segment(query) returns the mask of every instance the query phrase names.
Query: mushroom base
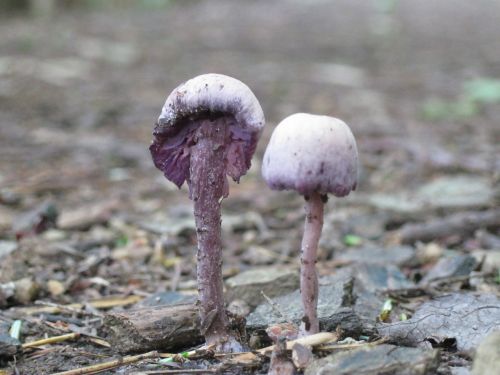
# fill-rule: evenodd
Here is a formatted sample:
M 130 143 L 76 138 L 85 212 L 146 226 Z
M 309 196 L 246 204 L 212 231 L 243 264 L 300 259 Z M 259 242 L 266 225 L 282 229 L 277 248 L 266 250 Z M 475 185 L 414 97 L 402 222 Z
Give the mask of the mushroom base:
M 194 212 L 198 242 L 197 263 L 197 276 L 200 305 L 201 329 L 208 345 L 215 345 L 217 350 L 232 351 L 242 351 L 242 347 L 229 327 L 229 322 L 225 309 L 223 291 L 222 268 L 221 219 L 221 201 L 227 194 L 227 184 L 225 156 L 227 143 L 230 136 L 227 124 L 230 120 L 222 117 L 214 120 L 201 120 L 194 136 L 195 145 L 191 147 L 190 164 L 190 179 L 189 183 L 192 199 L 194 203 Z

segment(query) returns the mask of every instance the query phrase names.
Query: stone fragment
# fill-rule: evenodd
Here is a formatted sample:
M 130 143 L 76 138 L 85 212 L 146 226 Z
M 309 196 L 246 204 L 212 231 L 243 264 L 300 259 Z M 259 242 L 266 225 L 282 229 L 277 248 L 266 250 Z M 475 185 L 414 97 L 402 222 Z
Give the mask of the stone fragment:
M 20 348 L 21 344 L 18 339 L 12 338 L 10 335 L 3 333 L 1 334 L 0 335 L 0 358 L 5 357 L 10 357 L 16 354 Z
M 412 375 L 423 375 L 432 373 L 437 369 L 439 360 L 439 352 L 436 350 L 424 350 L 419 348 L 401 347 L 385 344 L 372 347 L 368 346 L 336 353 L 321 359 L 314 360 L 305 370 L 304 375 L 344 375 L 359 374 L 368 375 L 389 374 Z
M 421 281 L 422 284 L 426 284 L 433 281 L 441 279 L 459 276 L 466 276 L 470 274 L 474 269 L 476 265 L 476 261 L 474 257 L 469 255 L 456 255 L 442 258 L 434 265 Z
M 31 210 L 22 214 L 13 221 L 12 228 L 17 238 L 20 238 L 41 233 L 50 228 L 54 227 L 58 216 L 58 212 L 53 202 L 49 200 L 46 200 Z
M 40 287 L 31 277 L 27 277 L 21 279 L 14 282 L 15 286 L 14 296 L 15 300 L 21 304 L 28 304 L 36 299 L 40 291 Z
M 411 288 L 415 284 L 408 280 L 404 274 L 394 265 L 371 264 L 367 263 L 360 263 L 349 267 L 345 267 L 337 271 L 337 278 L 341 275 L 354 278 L 354 289 L 355 300 L 354 309 L 357 315 L 362 318 L 365 329 L 371 327 L 375 327 L 380 312 L 386 298 L 385 298 L 381 292 L 391 289 Z M 332 276 L 323 278 L 325 279 L 329 278 Z
M 252 309 L 259 305 L 264 299 L 262 292 L 267 296 L 271 298 L 287 294 L 295 290 L 299 287 L 299 271 L 292 269 L 272 267 L 266 268 L 258 268 L 245 271 L 225 281 L 227 289 L 226 294 L 226 300 L 230 302 L 237 299 L 245 301 Z
M 335 254 L 335 259 L 343 261 L 349 261 L 359 263 L 392 264 L 399 265 L 397 266 L 405 265 L 412 261 L 415 256 L 415 249 L 410 246 L 395 246 L 385 247 L 368 245 L 357 248 L 350 248 Z
M 456 176 L 444 176 L 437 178 L 421 187 L 418 191 L 417 198 L 423 205 L 441 209 L 450 208 L 457 208 L 466 209 L 484 207 L 489 205 L 494 196 L 494 192 L 489 179 L 477 176 L 467 175 L 460 175 Z
M 2 241 L 4 240 L 0 241 L 0 260 L 5 256 L 9 255 L 10 254 L 16 250 L 18 246 L 16 242 L 12 241 Z
M 409 320 L 389 324 L 379 323 L 376 327 L 381 335 L 389 337 L 392 341 L 396 341 L 403 345 L 434 347 L 455 347 L 461 351 L 467 351 L 474 350 L 479 344 L 491 331 L 500 329 L 500 298 L 494 294 L 480 293 L 453 293 L 438 297 L 422 304 Z
M 318 317 L 320 321 L 320 329 L 323 331 L 334 331 L 338 325 L 347 334 L 355 336 L 360 334 L 363 330 L 362 322 L 357 314 L 353 311 L 353 278 L 343 276 L 336 278 L 331 278 L 325 281 L 326 284 L 320 282 L 318 308 Z M 299 325 L 303 315 L 302 306 L 300 296 L 300 291 L 297 290 L 286 295 L 278 297 L 272 299 L 273 307 L 267 301 L 258 306 L 255 311 L 247 317 L 247 328 L 249 331 L 264 330 L 269 326 L 279 323 L 288 322 Z
M 107 223 L 111 216 L 113 211 L 117 209 L 119 205 L 119 201 L 115 200 L 99 202 L 69 210 L 63 210 L 57 221 L 57 227 L 64 230 L 85 230 L 95 225 Z
M 307 346 L 303 345 L 297 342 L 292 348 L 292 360 L 296 368 L 302 370 L 307 367 L 314 357 L 311 348 Z
M 178 304 L 185 303 L 192 303 L 196 302 L 197 297 L 195 295 L 191 295 L 170 291 L 164 291 L 160 292 L 157 292 L 141 301 L 136 305 L 138 308 L 142 307 L 146 307 L 161 306 Z
M 498 330 L 491 333 L 481 342 L 474 357 L 472 372 L 473 375 L 496 375 L 500 373 L 500 326 Z

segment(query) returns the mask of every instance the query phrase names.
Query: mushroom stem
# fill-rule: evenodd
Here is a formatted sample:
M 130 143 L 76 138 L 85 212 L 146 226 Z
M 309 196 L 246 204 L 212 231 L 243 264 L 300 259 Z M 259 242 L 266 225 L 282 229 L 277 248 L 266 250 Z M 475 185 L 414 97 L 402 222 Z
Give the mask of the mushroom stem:
M 301 296 L 304 313 L 302 320 L 301 330 L 301 336 L 319 333 L 319 322 L 317 317 L 318 291 L 318 277 L 316 272 L 317 248 L 323 225 L 324 200 L 321 194 L 314 192 L 305 197 L 306 201 L 305 208 L 306 217 L 301 249 L 301 265 L 300 280 Z
M 191 197 L 194 202 L 194 212 L 198 242 L 197 261 L 197 276 L 200 305 L 200 312 L 202 331 L 208 345 L 215 344 L 217 348 L 223 348 L 236 351 L 232 346 L 238 342 L 230 333 L 229 324 L 224 305 L 222 271 L 221 216 L 221 201 L 227 194 L 227 183 L 225 161 L 225 147 L 228 130 L 225 117 L 214 120 L 202 120 L 195 134 L 195 145 L 191 147 L 190 176 L 190 189 Z

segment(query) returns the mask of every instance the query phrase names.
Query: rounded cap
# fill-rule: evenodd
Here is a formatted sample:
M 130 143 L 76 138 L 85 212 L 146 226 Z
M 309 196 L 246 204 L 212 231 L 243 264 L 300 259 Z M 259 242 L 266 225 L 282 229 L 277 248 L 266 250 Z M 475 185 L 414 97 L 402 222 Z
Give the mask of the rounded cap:
M 331 193 L 338 197 L 346 196 L 356 188 L 358 156 L 355 139 L 349 127 L 342 121 L 336 118 L 302 113 L 298 113 L 285 118 L 275 129 L 265 152 L 262 169 L 263 177 L 272 190 L 295 190 L 305 195 L 315 192 L 323 194 Z
M 257 99 L 251 90 L 242 82 L 234 78 L 219 74 L 204 74 L 189 80 L 175 88 L 167 98 L 157 122 L 153 133 L 154 137 L 150 150 L 156 167 L 164 172 L 165 177 L 173 182 L 179 187 L 187 180 L 189 181 L 190 148 L 193 144 L 193 136 L 199 120 L 208 119 L 214 120 L 220 117 L 228 117 L 232 119 L 229 126 L 230 134 L 230 140 L 226 148 L 226 159 L 228 174 L 237 181 L 248 169 L 265 121 L 262 109 Z

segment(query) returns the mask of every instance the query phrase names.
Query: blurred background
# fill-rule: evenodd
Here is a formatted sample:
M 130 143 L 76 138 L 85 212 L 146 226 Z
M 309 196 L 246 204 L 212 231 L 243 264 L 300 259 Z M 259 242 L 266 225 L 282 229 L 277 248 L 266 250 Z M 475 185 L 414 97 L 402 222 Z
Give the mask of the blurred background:
M 481 269 L 487 276 L 466 288 L 498 293 L 500 260 L 499 159 L 500 121 L 500 1 L 490 0 L 255 0 L 251 1 L 217 0 L 1 0 L 0 5 L 0 310 L 30 304 L 39 299 L 62 304 L 101 300 L 113 295 L 127 298 L 104 306 L 127 305 L 151 296 L 172 302 L 184 297 L 173 292 L 196 294 L 196 234 L 186 186 L 179 190 L 154 168 L 148 149 L 154 124 L 167 95 L 181 82 L 203 73 L 222 73 L 242 80 L 254 91 L 268 120 L 250 171 L 239 184 L 231 183 L 230 194 L 223 204 L 224 278 L 257 267 L 290 267 L 296 280 L 303 221 L 303 198 L 292 192 L 271 192 L 260 177 L 260 161 L 272 131 L 283 118 L 298 111 L 335 116 L 349 123 L 357 140 L 360 157 L 359 189 L 346 198 L 328 201 L 318 265 L 320 275 L 331 275 L 340 267 L 359 262 L 383 262 L 383 268 L 368 267 L 378 281 L 388 279 L 387 264 L 412 285 L 425 277 L 453 277 Z M 39 373 L 39 362 L 49 371 L 80 364 L 55 351 L 51 359 L 19 359 L 20 373 Z M 43 322 L 25 323 L 25 335 L 56 334 Z M 366 309 L 377 319 L 383 300 Z M 393 277 L 384 288 L 401 287 Z M 84 332 L 100 333 L 97 322 Z M 450 260 L 431 269 L 442 257 Z M 10 319 L 21 319 L 15 310 Z
M 232 184 L 230 197 L 223 203 L 227 275 L 255 264 L 287 263 L 295 265 L 303 218 L 301 197 L 289 192 L 270 192 L 260 177 L 260 159 L 273 128 L 283 118 L 295 112 L 309 112 L 340 117 L 350 124 L 358 142 L 361 161 L 359 190 L 345 199 L 331 199 L 320 258 L 332 261 L 334 252 L 352 244 L 382 242 L 386 233 L 410 221 L 423 221 L 451 212 L 493 208 L 498 204 L 500 89 L 500 1 L 479 0 L 355 0 L 263 1 L 202 0 L 78 1 L 34 0 L 30 1 L 2 1 L 0 29 L 0 227 L 3 282 L 31 275 L 43 286 L 51 278 L 63 285 L 59 292 L 42 287 L 39 293 L 69 300 L 114 292 L 109 285 L 85 289 L 67 274 L 99 276 L 125 288 L 152 291 L 166 287 L 173 289 L 193 278 L 195 237 L 186 187 L 179 191 L 153 167 L 148 150 L 153 126 L 167 95 L 180 83 L 202 73 L 215 72 L 233 76 L 248 84 L 261 102 L 268 122 L 250 171 L 240 185 Z M 467 239 L 459 234 L 444 239 L 445 246 L 464 248 Z M 83 251 L 85 259 L 75 258 L 71 251 Z

